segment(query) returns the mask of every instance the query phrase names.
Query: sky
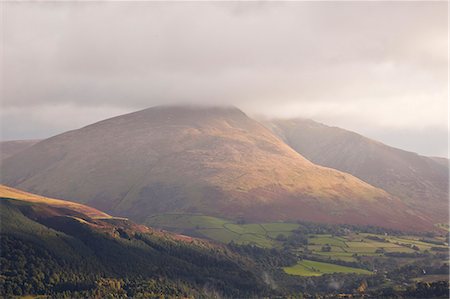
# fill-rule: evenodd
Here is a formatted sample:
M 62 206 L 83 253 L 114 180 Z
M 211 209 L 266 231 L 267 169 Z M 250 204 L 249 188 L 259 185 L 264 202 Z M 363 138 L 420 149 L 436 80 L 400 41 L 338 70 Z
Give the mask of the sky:
M 293 117 L 311 118 L 326 124 L 345 128 L 394 146 L 426 155 L 448 156 L 448 2 L 207 2 L 123 2 L 2 2 L 1 101 L 1 140 L 45 138 L 110 117 L 153 106 L 170 104 L 235 105 L 251 116 L 284 118 Z

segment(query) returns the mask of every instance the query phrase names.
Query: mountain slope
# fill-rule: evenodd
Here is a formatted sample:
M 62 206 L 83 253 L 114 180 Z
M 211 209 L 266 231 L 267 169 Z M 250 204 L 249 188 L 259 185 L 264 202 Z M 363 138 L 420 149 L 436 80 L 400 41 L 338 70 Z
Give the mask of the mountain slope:
M 41 140 L 15 140 L 11 141 L 0 141 L 0 161 L 9 157 L 29 147 L 30 147 L 40 141 Z
M 411 208 L 422 211 L 431 217 L 437 222 L 448 222 L 448 159 L 424 157 L 413 153 L 391 147 L 349 131 L 334 127 L 330 127 L 310 120 L 298 119 L 290 120 L 271 120 L 263 123 L 274 132 L 295 150 L 313 162 L 324 166 L 334 168 L 351 174 L 404 200 Z
M 105 213 L 85 205 L 73 202 L 50 198 L 41 196 L 5 186 L 0 185 L 0 197 L 5 198 L 9 198 L 22 201 L 29 203 L 45 204 L 50 207 L 57 209 L 71 210 L 75 212 L 80 213 L 91 218 L 96 219 L 103 219 L 112 218 L 111 216 Z
M 335 170 L 314 165 L 289 147 L 261 124 L 251 119 L 236 108 L 156 107 L 105 120 L 92 125 L 47 139 L 5 160 L 2 166 L 2 183 L 48 196 L 77 200 L 111 213 L 123 215 L 142 223 L 150 215 L 167 212 L 194 212 L 234 219 L 239 218 L 250 220 L 301 220 L 335 223 L 368 224 L 404 229 L 423 229 L 429 227 L 429 222 L 413 211 L 408 210 L 398 199 L 352 176 Z
M 32 294 L 37 295 L 50 295 L 57 297 L 100 298 L 114 294 L 124 297 L 155 298 L 162 294 L 178 298 L 183 297 L 208 298 L 213 293 L 234 297 L 248 297 L 269 294 L 270 290 L 263 282 L 251 261 L 236 254 L 223 246 L 192 238 L 154 230 L 131 222 L 122 218 L 114 218 L 94 209 L 84 206 L 82 211 L 96 212 L 94 216 L 103 218 L 92 218 L 79 210 L 81 205 L 65 201 L 42 198 L 0 185 L 1 245 L 0 257 L 2 264 L 0 276 L 0 295 L 4 296 Z

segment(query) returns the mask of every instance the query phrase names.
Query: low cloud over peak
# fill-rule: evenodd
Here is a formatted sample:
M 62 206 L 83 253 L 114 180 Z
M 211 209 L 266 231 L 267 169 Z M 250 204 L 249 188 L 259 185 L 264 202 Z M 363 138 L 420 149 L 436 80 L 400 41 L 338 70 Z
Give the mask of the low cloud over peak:
M 392 144 L 395 137 L 383 140 L 386 131 L 399 132 L 398 141 L 405 131 L 419 133 L 407 135 L 414 139 L 426 136 L 420 132 L 444 132 L 432 140 L 420 139 L 420 145 L 410 145 L 407 149 L 431 155 L 444 155 L 447 150 L 447 2 L 228 2 L 120 2 L 100 3 L 11 2 L 5 4 L 2 108 L 2 139 L 44 137 L 108 117 L 156 105 L 179 104 L 235 105 L 251 115 L 261 114 L 272 117 L 306 117 L 365 133 Z

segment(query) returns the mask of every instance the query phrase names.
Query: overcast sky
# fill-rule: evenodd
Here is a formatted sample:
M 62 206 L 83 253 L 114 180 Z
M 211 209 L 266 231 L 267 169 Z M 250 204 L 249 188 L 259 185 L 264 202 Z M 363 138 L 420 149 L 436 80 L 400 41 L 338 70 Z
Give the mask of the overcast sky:
M 169 2 L 89 2 L 11 2 L 2 4 L 2 68 L 1 140 L 47 137 L 109 117 L 160 104 L 186 103 L 235 105 L 251 115 L 264 115 L 274 117 L 305 117 L 352 130 L 394 146 L 428 155 L 447 156 L 447 104 L 448 88 L 447 71 L 448 61 L 447 2 L 236 2 Z

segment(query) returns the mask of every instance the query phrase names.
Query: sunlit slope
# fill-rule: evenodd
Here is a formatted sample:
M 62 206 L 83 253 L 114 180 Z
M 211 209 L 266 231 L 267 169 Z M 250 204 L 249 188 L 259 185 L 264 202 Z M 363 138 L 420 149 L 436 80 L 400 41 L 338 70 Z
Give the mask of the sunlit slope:
M 412 209 L 426 214 L 437 222 L 448 222 L 448 159 L 442 158 L 425 157 L 414 153 L 394 148 L 352 132 L 334 127 L 330 127 L 310 120 L 300 119 L 293 119 L 289 120 L 272 120 L 263 123 L 300 154 L 317 164 L 337 169 L 351 174 L 402 199 Z
M 27 202 L 46 205 L 57 208 L 62 208 L 72 210 L 86 215 L 92 218 L 111 218 L 111 216 L 105 213 L 91 207 L 73 202 L 62 200 L 45 197 L 30 193 L 19 190 L 2 185 L 0 185 L 0 197 L 5 198 L 14 199 Z
M 337 223 L 369 224 L 408 229 L 424 229 L 429 227 L 429 223 L 419 215 L 407 210 L 401 202 L 387 193 L 345 173 L 313 164 L 292 149 L 262 125 L 235 108 L 156 107 L 110 119 L 50 138 L 4 161 L 2 181 L 7 184 L 48 196 L 77 200 L 114 214 L 124 215 L 140 222 L 150 215 L 168 212 L 194 212 L 234 219 L 243 218 L 250 220 L 304 220 Z

